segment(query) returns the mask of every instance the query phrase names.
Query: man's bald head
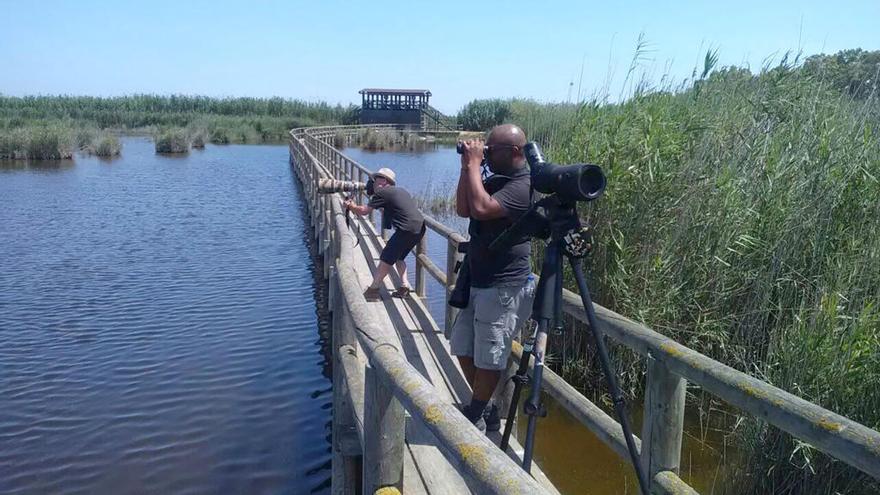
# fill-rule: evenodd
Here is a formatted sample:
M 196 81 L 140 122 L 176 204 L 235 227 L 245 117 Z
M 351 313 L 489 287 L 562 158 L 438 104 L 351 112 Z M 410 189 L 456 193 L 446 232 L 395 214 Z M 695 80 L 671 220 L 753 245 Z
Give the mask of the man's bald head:
M 494 127 L 490 132 L 486 143 L 490 145 L 496 144 L 503 145 L 517 146 L 521 149 L 527 143 L 524 131 L 518 126 L 511 124 L 504 124 Z
M 494 127 L 490 132 L 486 143 L 489 148 L 489 167 L 492 172 L 506 175 L 525 166 L 526 161 L 523 152 L 523 148 L 527 142 L 525 132 L 519 127 L 512 124 L 504 124 Z

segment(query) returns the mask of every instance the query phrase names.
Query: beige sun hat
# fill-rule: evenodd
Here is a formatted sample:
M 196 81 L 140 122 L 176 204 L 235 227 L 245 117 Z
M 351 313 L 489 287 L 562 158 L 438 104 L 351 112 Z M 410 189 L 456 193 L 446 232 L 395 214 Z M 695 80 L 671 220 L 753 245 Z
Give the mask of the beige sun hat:
M 396 184 L 395 174 L 394 171 L 388 168 L 381 168 L 373 174 L 373 177 L 382 177 L 389 181 L 392 185 Z

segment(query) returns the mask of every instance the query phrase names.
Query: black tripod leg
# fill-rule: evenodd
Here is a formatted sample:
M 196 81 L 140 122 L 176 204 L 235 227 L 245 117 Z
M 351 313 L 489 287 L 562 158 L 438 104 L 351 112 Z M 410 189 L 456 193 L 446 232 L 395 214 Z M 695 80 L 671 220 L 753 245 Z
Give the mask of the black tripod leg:
M 505 426 L 500 445 L 501 450 L 507 449 L 514 424 L 519 401 L 523 386 L 528 382 L 528 365 L 531 357 L 535 339 L 535 332 L 525 341 L 521 358 L 516 373 L 512 378 L 514 382 L 514 387 L 507 415 Z
M 571 258 L 571 263 L 584 309 L 587 315 L 589 326 L 594 335 L 601 365 L 613 400 L 615 410 L 622 428 L 633 466 L 636 472 L 642 493 L 648 495 L 648 483 L 638 455 L 630 426 L 623 395 L 615 376 L 612 371 L 603 334 L 598 330 L 594 307 L 592 303 L 587 283 L 582 268 L 580 260 Z
M 534 444 L 534 440 L 537 424 L 537 418 L 542 415 L 541 395 L 541 390 L 544 361 L 544 352 L 546 347 L 547 333 L 550 319 L 541 318 L 538 323 L 538 327 L 533 351 L 535 360 L 532 376 L 530 396 L 524 405 L 524 412 L 529 416 L 526 436 L 524 445 L 523 462 L 523 468 L 529 474 L 533 455 Z

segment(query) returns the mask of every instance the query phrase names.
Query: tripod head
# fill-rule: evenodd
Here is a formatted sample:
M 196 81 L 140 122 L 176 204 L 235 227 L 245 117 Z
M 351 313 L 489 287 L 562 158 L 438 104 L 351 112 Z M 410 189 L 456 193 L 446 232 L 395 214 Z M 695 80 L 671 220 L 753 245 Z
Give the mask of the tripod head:
M 515 222 L 492 242 L 488 245 L 489 251 L 500 251 L 508 248 L 511 242 L 524 236 L 560 243 L 564 254 L 572 258 L 585 258 L 592 249 L 592 238 L 589 227 L 583 224 L 577 215 L 576 202 L 563 202 L 558 195 L 554 194 L 543 198 L 536 202 Z

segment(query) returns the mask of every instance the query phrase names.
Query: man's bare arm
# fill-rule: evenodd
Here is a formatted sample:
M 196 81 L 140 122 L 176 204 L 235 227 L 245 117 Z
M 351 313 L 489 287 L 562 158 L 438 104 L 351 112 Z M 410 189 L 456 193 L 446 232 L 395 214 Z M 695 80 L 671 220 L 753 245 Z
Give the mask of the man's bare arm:
M 467 204 L 470 217 L 476 220 L 490 220 L 506 216 L 506 212 L 500 204 L 488 194 L 483 185 L 480 173 L 480 166 L 482 159 L 483 141 L 477 140 L 465 142 L 465 151 L 462 162 L 467 170 L 462 172 L 462 176 L 466 176 L 465 185 Z
M 351 211 L 361 216 L 369 215 L 373 210 L 373 208 L 367 205 L 358 205 L 349 200 L 342 205 L 347 208 Z

